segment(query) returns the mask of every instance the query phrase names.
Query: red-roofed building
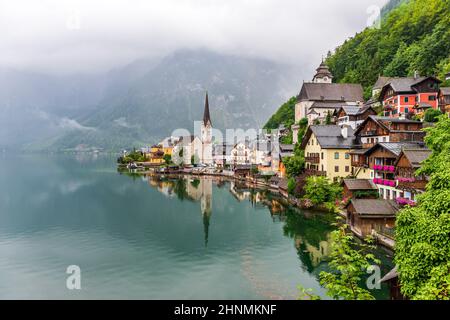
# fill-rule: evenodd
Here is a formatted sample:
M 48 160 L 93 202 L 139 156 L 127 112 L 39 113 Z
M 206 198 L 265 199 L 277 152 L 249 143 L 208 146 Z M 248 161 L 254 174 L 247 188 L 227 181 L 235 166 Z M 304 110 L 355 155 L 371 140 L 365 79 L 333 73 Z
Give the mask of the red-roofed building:
M 431 108 L 435 109 L 439 108 L 438 103 L 439 85 L 441 81 L 434 77 L 424 77 L 414 76 L 416 77 L 391 78 L 384 86 L 381 91 L 379 98 L 383 105 L 385 117 L 404 117 L 413 114 L 422 113 L 427 109 Z

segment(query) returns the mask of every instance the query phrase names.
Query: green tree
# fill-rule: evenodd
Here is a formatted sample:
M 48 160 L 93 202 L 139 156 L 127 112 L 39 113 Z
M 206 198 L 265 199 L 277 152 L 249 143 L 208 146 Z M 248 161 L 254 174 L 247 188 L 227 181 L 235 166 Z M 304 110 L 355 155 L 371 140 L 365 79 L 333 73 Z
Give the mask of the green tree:
M 288 180 L 288 192 L 290 195 L 294 195 L 296 187 L 296 179 L 292 177 Z
M 288 128 L 294 124 L 295 120 L 295 105 L 297 101 L 297 97 L 291 97 L 288 101 L 281 106 L 277 111 L 268 121 L 264 127 L 264 129 L 270 130 L 273 129 L 278 129 L 281 124 Z
M 295 155 L 295 156 L 283 159 L 285 167 L 286 167 L 286 174 L 290 177 L 295 177 L 299 175 L 303 172 L 305 161 L 304 157 Z
M 171 164 L 172 162 L 172 156 L 169 154 L 165 154 L 163 158 L 166 164 Z
M 329 265 L 333 272 L 320 272 L 320 282 L 327 290 L 328 295 L 335 299 L 354 300 L 375 300 L 374 296 L 366 289 L 362 288 L 359 284 L 368 267 L 374 264 L 380 263 L 370 251 L 375 248 L 372 246 L 373 240 L 369 238 L 366 240 L 368 244 L 360 244 L 356 243 L 354 236 L 347 230 L 349 226 L 344 224 L 340 226 L 338 230 L 332 232 L 331 237 L 332 241 Z
M 437 122 L 439 118 L 442 114 L 443 113 L 439 110 L 433 109 L 429 109 L 425 112 L 424 121 L 429 122 Z
M 450 119 L 442 115 L 435 126 L 426 129 L 427 135 L 425 140 L 427 145 L 434 153 L 424 162 L 417 174 L 429 176 L 429 181 L 425 193 L 418 197 L 416 207 L 407 207 L 400 211 L 396 223 L 396 237 L 395 256 L 394 260 L 398 267 L 402 293 L 409 298 L 423 300 L 450 299 L 450 187 Z
M 343 189 L 338 184 L 330 182 L 328 178 L 321 176 L 312 176 L 307 178 L 304 188 L 305 193 L 304 198 L 310 200 L 315 206 L 324 205 L 331 210 L 335 208 L 335 203 L 342 195 Z
M 332 116 L 331 112 L 328 111 L 326 117 L 326 119 L 325 124 L 327 125 L 331 125 L 332 123 Z

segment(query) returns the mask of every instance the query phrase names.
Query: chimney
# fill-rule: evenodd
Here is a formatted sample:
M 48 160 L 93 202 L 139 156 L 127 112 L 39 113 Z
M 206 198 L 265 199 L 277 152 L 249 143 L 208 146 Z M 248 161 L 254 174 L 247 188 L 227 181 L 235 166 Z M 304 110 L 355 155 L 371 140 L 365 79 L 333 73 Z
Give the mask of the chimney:
M 341 134 L 344 139 L 347 139 L 348 137 L 348 128 L 347 126 L 343 126 L 341 130 Z
M 420 75 L 418 71 L 416 70 L 414 73 L 414 78 L 417 79 L 421 76 Z

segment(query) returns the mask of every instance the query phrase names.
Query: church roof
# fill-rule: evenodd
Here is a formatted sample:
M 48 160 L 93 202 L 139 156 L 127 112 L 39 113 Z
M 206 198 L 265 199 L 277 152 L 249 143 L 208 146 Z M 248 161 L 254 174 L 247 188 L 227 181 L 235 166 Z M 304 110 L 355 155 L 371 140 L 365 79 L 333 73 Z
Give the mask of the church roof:
M 339 102 L 349 102 L 364 101 L 363 96 L 363 89 L 361 84 L 347 84 L 325 83 L 304 83 L 298 97 L 298 101 L 306 101 Z
M 208 93 L 206 93 L 205 101 L 205 105 L 203 118 L 203 122 L 205 126 L 209 124 L 210 125 L 212 125 L 212 122 L 210 117 L 209 104 Z

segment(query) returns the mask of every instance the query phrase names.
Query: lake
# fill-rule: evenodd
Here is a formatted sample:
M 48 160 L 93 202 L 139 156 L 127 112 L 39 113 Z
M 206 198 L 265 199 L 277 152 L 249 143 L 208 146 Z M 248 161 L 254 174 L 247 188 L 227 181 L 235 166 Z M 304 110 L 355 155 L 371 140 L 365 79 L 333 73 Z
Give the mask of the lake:
M 3 155 L 0 171 L 0 299 L 297 299 L 299 284 L 326 298 L 325 290 L 319 285 L 318 276 L 321 271 L 328 270 L 327 259 L 330 249 L 330 234 L 334 218 L 326 214 L 299 211 L 284 204 L 282 199 L 266 191 L 257 191 L 225 181 L 187 178 L 175 180 L 119 174 L 113 156 L 81 154 L 77 155 Z M 81 290 L 70 290 L 66 288 L 67 268 L 71 265 L 79 266 L 81 273 Z M 383 272 L 387 272 L 392 265 L 386 252 L 380 249 L 376 254 L 383 260 Z M 379 300 L 388 298 L 388 289 L 384 284 L 382 289 L 373 291 Z

